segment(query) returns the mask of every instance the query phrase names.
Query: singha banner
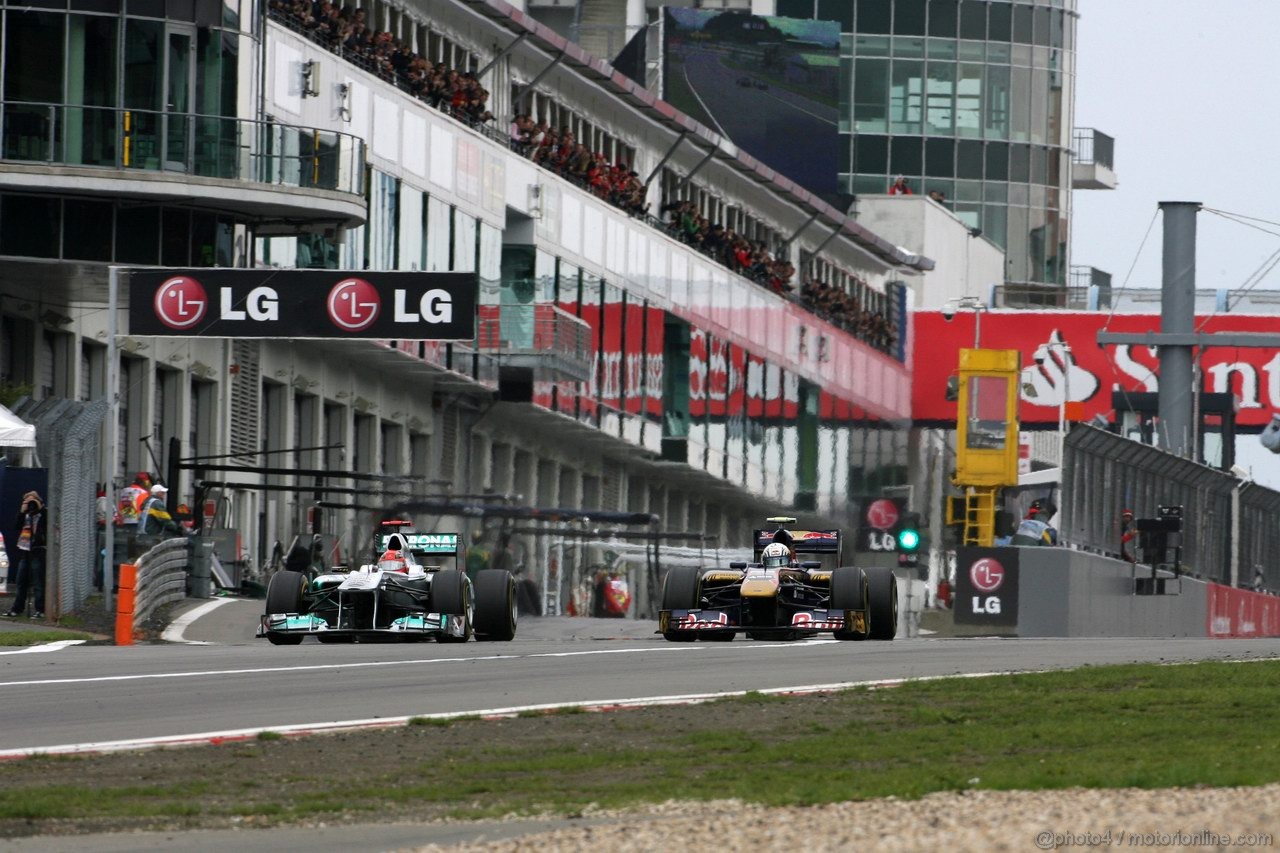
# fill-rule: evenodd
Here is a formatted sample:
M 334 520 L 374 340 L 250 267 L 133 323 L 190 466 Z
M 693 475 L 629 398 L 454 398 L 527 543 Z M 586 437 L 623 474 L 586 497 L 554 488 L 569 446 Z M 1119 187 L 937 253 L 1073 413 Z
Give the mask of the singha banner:
M 1021 350 L 1022 356 L 1020 421 L 1024 424 L 1056 425 L 1062 400 L 1081 405 L 1081 420 L 1112 413 L 1112 391 L 1155 392 L 1159 387 L 1159 361 L 1156 346 L 1096 344 L 1099 331 L 1138 333 L 1160 329 L 1159 314 L 1110 314 L 1106 312 L 1026 311 L 982 311 L 980 333 L 983 348 Z M 940 312 L 916 312 L 913 316 L 912 418 L 918 423 L 955 424 L 956 404 L 946 397 L 947 379 L 956 372 L 959 349 L 973 346 L 975 314 L 961 311 L 948 322 Z M 1237 428 L 1243 431 L 1256 431 L 1267 425 L 1280 406 L 1280 353 L 1274 348 L 1205 347 L 1197 356 L 1207 392 L 1232 392 L 1238 397 Z M 1280 330 L 1280 316 L 1229 314 L 1196 317 L 1196 328 L 1206 332 L 1232 331 L 1277 334 Z
M 198 269 L 133 271 L 129 275 L 129 334 L 178 337 L 287 338 L 301 339 L 352 338 L 452 341 L 474 339 L 478 276 L 472 273 L 350 272 L 312 270 Z

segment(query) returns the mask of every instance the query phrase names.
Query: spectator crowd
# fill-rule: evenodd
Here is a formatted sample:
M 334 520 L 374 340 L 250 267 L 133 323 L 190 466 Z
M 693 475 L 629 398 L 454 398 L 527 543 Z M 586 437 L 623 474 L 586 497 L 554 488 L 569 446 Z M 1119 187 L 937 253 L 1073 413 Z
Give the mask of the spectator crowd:
M 637 173 L 621 160 L 611 164 L 606 154 L 591 151 L 586 145 L 578 141 L 570 128 L 562 126 L 558 133 L 543 122 L 534 122 L 529 114 L 520 114 L 515 117 L 511 130 L 511 149 L 632 215 L 643 216 L 647 213 L 646 191 Z
M 793 290 L 791 282 L 796 270 L 791 263 L 783 259 L 775 259 L 762 241 L 753 241 L 719 223 L 711 224 L 692 201 L 676 201 L 664 205 L 660 210 L 667 215 L 666 229 L 674 237 L 708 255 L 730 269 L 782 295 L 790 294 Z
M 812 278 L 803 285 L 800 295 L 802 303 L 811 311 L 836 326 L 852 334 L 861 341 L 883 352 L 890 352 L 897 340 L 897 328 L 879 311 L 874 312 L 860 305 L 858 298 L 843 289 Z

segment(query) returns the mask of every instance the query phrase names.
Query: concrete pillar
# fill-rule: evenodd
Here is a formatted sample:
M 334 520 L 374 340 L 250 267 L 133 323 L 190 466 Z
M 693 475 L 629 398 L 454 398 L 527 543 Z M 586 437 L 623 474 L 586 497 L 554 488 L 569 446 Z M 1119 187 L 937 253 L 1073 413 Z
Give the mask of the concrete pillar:
M 649 491 L 643 478 L 634 474 L 629 474 L 627 478 L 627 488 L 626 507 L 629 512 L 643 513 L 649 511 Z
M 471 437 L 471 451 L 467 465 L 469 476 L 467 491 L 477 494 L 493 487 L 492 449 L 493 443 L 491 437 L 481 433 L 473 433 Z
M 517 494 L 522 495 L 525 502 L 532 502 L 536 500 L 536 463 L 532 454 L 523 450 L 516 450 L 514 456 L 514 475 L 512 491 Z
M 549 459 L 542 459 L 537 462 L 536 504 L 543 507 L 554 507 L 558 505 L 559 475 L 559 462 Z
M 499 493 L 509 493 L 514 491 L 514 482 L 515 448 L 511 445 L 492 442 L 490 452 L 490 483 L 493 490 Z
M 665 516 L 665 529 L 672 531 L 684 531 L 689 530 L 687 512 L 687 503 L 683 494 L 675 489 L 668 489 Z
M 581 507 L 582 496 L 581 492 L 582 476 L 580 472 L 570 466 L 561 466 L 559 474 L 559 507 L 576 509 Z

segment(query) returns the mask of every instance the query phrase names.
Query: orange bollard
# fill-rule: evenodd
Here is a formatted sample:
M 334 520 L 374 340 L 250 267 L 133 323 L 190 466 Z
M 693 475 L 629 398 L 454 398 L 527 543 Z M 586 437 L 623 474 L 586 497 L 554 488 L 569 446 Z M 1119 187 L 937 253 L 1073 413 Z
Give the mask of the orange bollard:
M 134 641 L 134 634 L 133 625 L 135 604 L 136 568 L 135 564 L 121 564 L 119 568 L 117 606 L 115 633 L 115 645 L 132 645 Z

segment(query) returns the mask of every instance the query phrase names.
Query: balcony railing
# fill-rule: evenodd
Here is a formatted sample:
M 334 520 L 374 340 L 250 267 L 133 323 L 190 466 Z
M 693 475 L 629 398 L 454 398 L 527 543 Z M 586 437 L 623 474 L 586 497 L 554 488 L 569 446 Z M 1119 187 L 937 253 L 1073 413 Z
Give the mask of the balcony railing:
M 365 145 L 360 138 L 343 133 L 240 118 L 116 108 L 21 102 L 0 102 L 0 160 L 181 174 L 282 186 L 335 191 L 359 195 L 363 192 Z
M 1045 308 L 1054 308 L 1070 310 L 1104 310 L 1109 308 L 1111 303 L 1110 274 L 1088 267 L 1071 267 L 1071 284 L 1064 286 L 1030 282 L 1006 282 L 995 287 L 995 307 L 1024 309 Z
M 584 321 L 551 304 L 502 304 L 481 306 L 479 313 L 479 331 L 477 343 L 479 352 L 497 355 L 503 363 L 546 368 L 566 378 L 585 380 L 589 377 L 593 348 L 592 328 Z
M 1082 164 L 1096 164 L 1114 171 L 1114 146 L 1115 142 L 1113 138 L 1095 129 L 1089 128 L 1075 128 L 1073 135 L 1073 146 L 1074 162 Z

